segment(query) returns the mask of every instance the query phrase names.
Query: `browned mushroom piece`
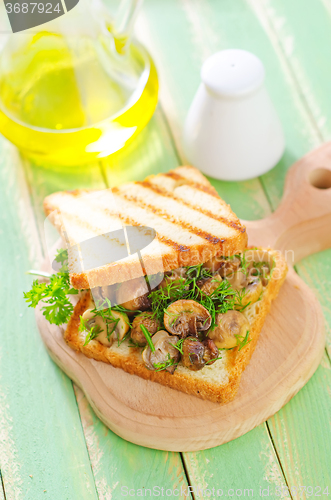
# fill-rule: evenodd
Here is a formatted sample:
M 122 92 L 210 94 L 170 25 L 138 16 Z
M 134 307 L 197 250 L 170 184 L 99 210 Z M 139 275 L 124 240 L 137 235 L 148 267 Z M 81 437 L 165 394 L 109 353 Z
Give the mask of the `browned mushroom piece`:
M 219 355 L 218 349 L 215 344 L 210 338 L 202 342 L 194 337 L 188 337 L 183 341 L 182 348 L 183 353 L 182 357 L 182 361 L 184 366 L 193 371 L 197 371 L 203 368 L 206 364 L 209 365 L 215 362 Z
M 98 327 L 99 332 L 96 338 L 98 341 L 107 347 L 111 347 L 113 340 L 122 341 L 129 329 L 129 323 L 127 314 L 112 310 L 111 315 L 106 321 L 102 316 L 96 315 L 95 316 L 94 309 L 88 309 L 83 313 L 82 318 L 85 323 L 87 330 L 90 331 L 94 327 Z
M 259 277 L 255 277 L 257 278 L 250 279 L 244 288 L 244 295 L 238 300 L 238 304 L 241 306 L 245 306 L 248 304 L 253 304 L 259 300 L 263 291 L 263 286 L 261 281 Z
M 267 286 L 269 281 L 272 269 L 274 265 L 274 261 L 272 256 L 270 256 L 270 253 L 262 249 L 250 249 L 245 252 L 245 258 L 248 271 L 248 275 L 250 278 L 259 277 L 261 281 L 263 286 Z
M 104 304 L 107 308 L 108 306 L 108 301 L 109 301 L 113 304 L 115 303 L 116 299 L 116 292 L 118 285 L 117 284 L 113 285 L 96 287 L 92 289 L 91 290 L 93 297 L 94 301 L 98 307 L 102 306 Z
M 146 281 L 144 277 L 140 277 L 135 279 L 134 279 L 123 282 L 118 288 L 116 296 L 118 304 L 122 305 L 126 309 L 133 312 L 139 310 L 144 311 L 150 308 L 151 304 L 148 298 L 149 290 Z
M 203 264 L 203 267 L 211 271 L 213 274 L 217 272 L 221 277 L 226 277 L 232 274 L 239 269 L 241 263 L 241 259 L 236 256 L 226 257 L 220 256 L 216 256 L 211 259 Z
M 152 312 L 147 311 L 140 314 L 135 317 L 132 323 L 131 336 L 133 342 L 137 345 L 141 347 L 145 346 L 147 344 L 147 340 L 140 327 L 140 325 L 144 325 L 147 329 L 151 336 L 153 335 L 160 329 L 161 325 L 158 319 L 154 316 Z
M 226 278 L 231 285 L 234 290 L 239 291 L 237 290 L 242 290 L 247 284 L 247 277 L 245 272 L 241 269 L 240 269 L 235 272 Z
M 214 341 L 216 346 L 221 349 L 227 348 L 232 348 L 238 345 L 238 340 L 244 338 L 249 330 L 250 326 L 246 317 L 238 311 L 232 310 L 222 314 L 216 314 L 216 327 L 208 332 L 208 338 Z
M 204 360 L 207 365 L 210 365 L 214 363 L 219 357 L 219 350 L 218 348 L 212 339 L 208 338 L 203 342 L 205 346 Z
M 150 347 L 146 346 L 142 353 L 142 358 L 146 367 L 150 370 L 159 371 L 165 370 L 172 374 L 173 374 L 180 359 L 180 352 L 174 345 L 179 341 L 179 337 L 169 335 L 165 330 L 160 330 L 151 338 L 156 351 L 152 352 Z
M 251 304 L 255 303 L 260 297 L 263 291 L 263 286 L 259 276 L 250 275 L 249 272 L 246 272 L 240 269 L 231 276 L 227 278 L 233 289 L 239 292 L 240 296 L 237 301 L 237 305 L 244 306 L 250 303 Z
M 220 276 L 216 274 L 216 275 L 210 278 L 206 281 L 204 282 L 200 288 L 202 292 L 203 292 L 207 295 L 210 295 L 219 287 L 223 280 Z
M 174 335 L 178 335 L 182 338 L 189 336 L 187 335 L 197 336 L 199 332 L 207 331 L 210 327 L 211 323 L 211 317 L 207 309 L 199 303 L 193 300 L 187 300 L 181 299 L 169 305 L 164 314 L 164 324 L 167 331 Z
M 196 337 L 186 337 L 182 345 L 182 362 L 184 366 L 193 371 L 197 371 L 201 369 L 205 366 L 204 355 L 205 351 L 205 347 L 203 343 L 199 341 Z

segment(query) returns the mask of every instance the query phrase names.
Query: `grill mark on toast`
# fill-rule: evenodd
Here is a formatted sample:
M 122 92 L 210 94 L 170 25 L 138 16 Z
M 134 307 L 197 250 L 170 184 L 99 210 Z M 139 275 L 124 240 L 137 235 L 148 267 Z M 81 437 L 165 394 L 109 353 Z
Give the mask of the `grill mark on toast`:
M 168 238 L 157 233 L 157 239 L 161 242 L 170 247 L 180 252 L 185 252 L 190 251 L 190 247 L 185 246 L 178 243 Z M 133 219 L 133 218 L 119 214 L 117 214 L 120 220 L 127 225 L 137 226 L 141 226 L 142 225 Z M 105 213 L 113 214 L 112 212 L 107 209 L 103 209 Z
M 174 193 L 169 193 L 165 190 L 148 181 L 141 181 L 136 183 L 141 185 L 159 194 L 159 195 L 173 199 L 192 209 L 196 210 L 196 207 L 178 197 Z M 225 218 L 226 217 L 218 216 L 209 211 L 199 207 L 199 212 L 232 228 L 242 233 L 246 232 L 246 228 L 240 225 L 235 222 Z M 204 186 L 194 183 L 190 184 L 195 187 L 199 190 Z
M 219 243 L 223 243 L 225 240 L 219 238 L 192 225 L 181 220 L 177 220 L 171 216 L 165 211 L 152 205 L 145 203 L 135 196 L 125 194 L 120 191 L 116 188 L 115 190 L 118 196 L 122 197 L 128 200 L 138 204 L 139 206 L 148 210 L 170 222 L 175 224 L 202 238 L 206 239 L 211 244 L 215 245 Z M 143 184 L 143 182 L 137 184 Z
M 168 238 L 157 233 L 157 239 L 161 242 L 175 250 L 181 252 L 186 252 L 192 250 L 188 246 L 180 244 Z M 69 220 L 74 220 L 77 226 L 86 229 L 91 230 L 92 233 L 95 233 L 95 227 L 71 213 L 65 212 L 64 215 Z M 124 224 L 128 225 L 137 226 L 141 226 L 141 224 L 136 221 L 132 218 L 115 213 L 110 210 L 105 208 L 103 211 L 105 213 L 112 216 L 116 215 Z M 93 235 L 90 236 L 93 237 Z
M 199 186 L 199 189 L 213 196 L 214 197 L 219 198 L 219 197 L 216 191 L 212 186 L 208 186 L 189 179 L 173 171 L 169 171 L 171 172 L 163 173 L 162 175 L 172 178 L 174 180 L 182 182 L 182 184 L 186 184 L 190 185 Z

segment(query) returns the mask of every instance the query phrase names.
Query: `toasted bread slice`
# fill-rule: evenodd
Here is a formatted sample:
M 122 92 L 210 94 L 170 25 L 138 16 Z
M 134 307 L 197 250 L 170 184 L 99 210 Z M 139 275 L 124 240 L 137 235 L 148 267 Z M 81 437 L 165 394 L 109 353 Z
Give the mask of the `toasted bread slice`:
M 69 264 L 71 283 L 77 290 L 113 284 L 139 277 L 143 274 L 155 274 L 160 271 L 160 262 L 164 272 L 183 266 L 196 265 L 205 262 L 217 254 L 230 255 L 243 251 L 247 244 L 247 236 L 245 228 L 227 204 L 221 199 L 205 177 L 195 167 L 181 166 L 167 173 L 148 177 L 145 181 L 128 183 L 110 190 L 96 191 L 81 190 L 58 192 L 46 197 L 44 204 L 45 212 L 70 246 L 118 229 L 124 225 L 153 227 L 157 234 L 156 240 L 140 252 L 144 263 L 143 270 L 137 254 L 128 256 L 124 259 L 84 271 L 77 258 L 69 258 Z
M 250 324 L 249 342 L 241 350 L 237 347 L 232 350 L 222 350 L 222 359 L 217 360 L 214 364 L 205 367 L 198 371 L 191 371 L 180 362 L 173 375 L 165 371 L 151 371 L 146 368 L 141 358 L 141 349 L 129 346 L 128 341 L 123 341 L 119 346 L 115 343 L 110 347 L 106 347 L 96 340 L 92 340 L 84 347 L 86 332 L 79 332 L 80 317 L 91 305 L 91 296 L 89 291 L 83 292 L 64 333 L 64 338 L 70 347 L 93 359 L 112 364 L 114 366 L 141 377 L 198 397 L 215 402 L 222 403 L 230 402 L 236 396 L 242 373 L 249 362 L 255 348 L 266 316 L 270 308 L 272 300 L 276 298 L 287 273 L 287 265 L 282 255 L 277 251 L 269 249 L 260 249 L 267 253 L 274 266 L 270 279 L 267 285 L 263 287 L 263 291 L 260 300 L 249 306 L 243 311 Z

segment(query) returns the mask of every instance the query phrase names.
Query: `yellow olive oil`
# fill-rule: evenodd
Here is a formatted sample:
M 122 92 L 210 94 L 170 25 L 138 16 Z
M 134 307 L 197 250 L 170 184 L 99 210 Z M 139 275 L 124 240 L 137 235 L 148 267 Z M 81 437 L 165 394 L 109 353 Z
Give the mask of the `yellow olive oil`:
M 112 51 L 110 45 L 112 38 L 101 36 L 97 39 L 86 37 L 65 37 L 59 34 L 42 31 L 31 36 L 22 43 L 18 35 L 0 56 L 0 132 L 28 155 L 41 159 L 46 164 L 79 165 L 114 153 L 123 147 L 147 124 L 156 107 L 158 95 L 158 82 L 156 70 L 151 59 L 146 52 L 139 44 L 131 43 L 126 53 L 122 54 L 117 51 L 115 41 Z

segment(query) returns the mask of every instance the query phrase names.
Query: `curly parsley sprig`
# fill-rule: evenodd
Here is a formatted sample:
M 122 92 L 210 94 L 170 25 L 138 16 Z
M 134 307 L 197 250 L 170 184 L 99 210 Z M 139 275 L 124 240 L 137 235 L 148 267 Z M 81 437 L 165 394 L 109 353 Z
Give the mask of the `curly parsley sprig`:
M 79 292 L 70 286 L 69 273 L 59 273 L 51 275 L 49 284 L 42 282 L 40 283 L 38 279 L 33 281 L 32 287 L 29 292 L 24 293 L 24 297 L 29 306 L 34 308 L 42 301 L 44 304 L 41 309 L 46 319 L 52 324 L 60 325 L 67 322 L 73 313 L 73 306 L 67 295 L 77 294 Z
M 78 290 L 74 289 L 70 283 L 69 272 L 59 270 L 59 272 L 50 276 L 49 283 L 41 282 L 38 279 L 33 281 L 32 287 L 29 292 L 24 293 L 24 297 L 29 306 L 34 308 L 42 301 L 44 304 L 41 309 L 46 319 L 52 324 L 60 325 L 66 323 L 70 318 L 73 312 L 73 306 L 68 297 L 68 295 L 78 294 Z M 63 269 L 65 265 L 64 251 L 59 250 L 58 255 L 62 252 L 61 259 L 60 261 L 62 265 L 61 269 Z

